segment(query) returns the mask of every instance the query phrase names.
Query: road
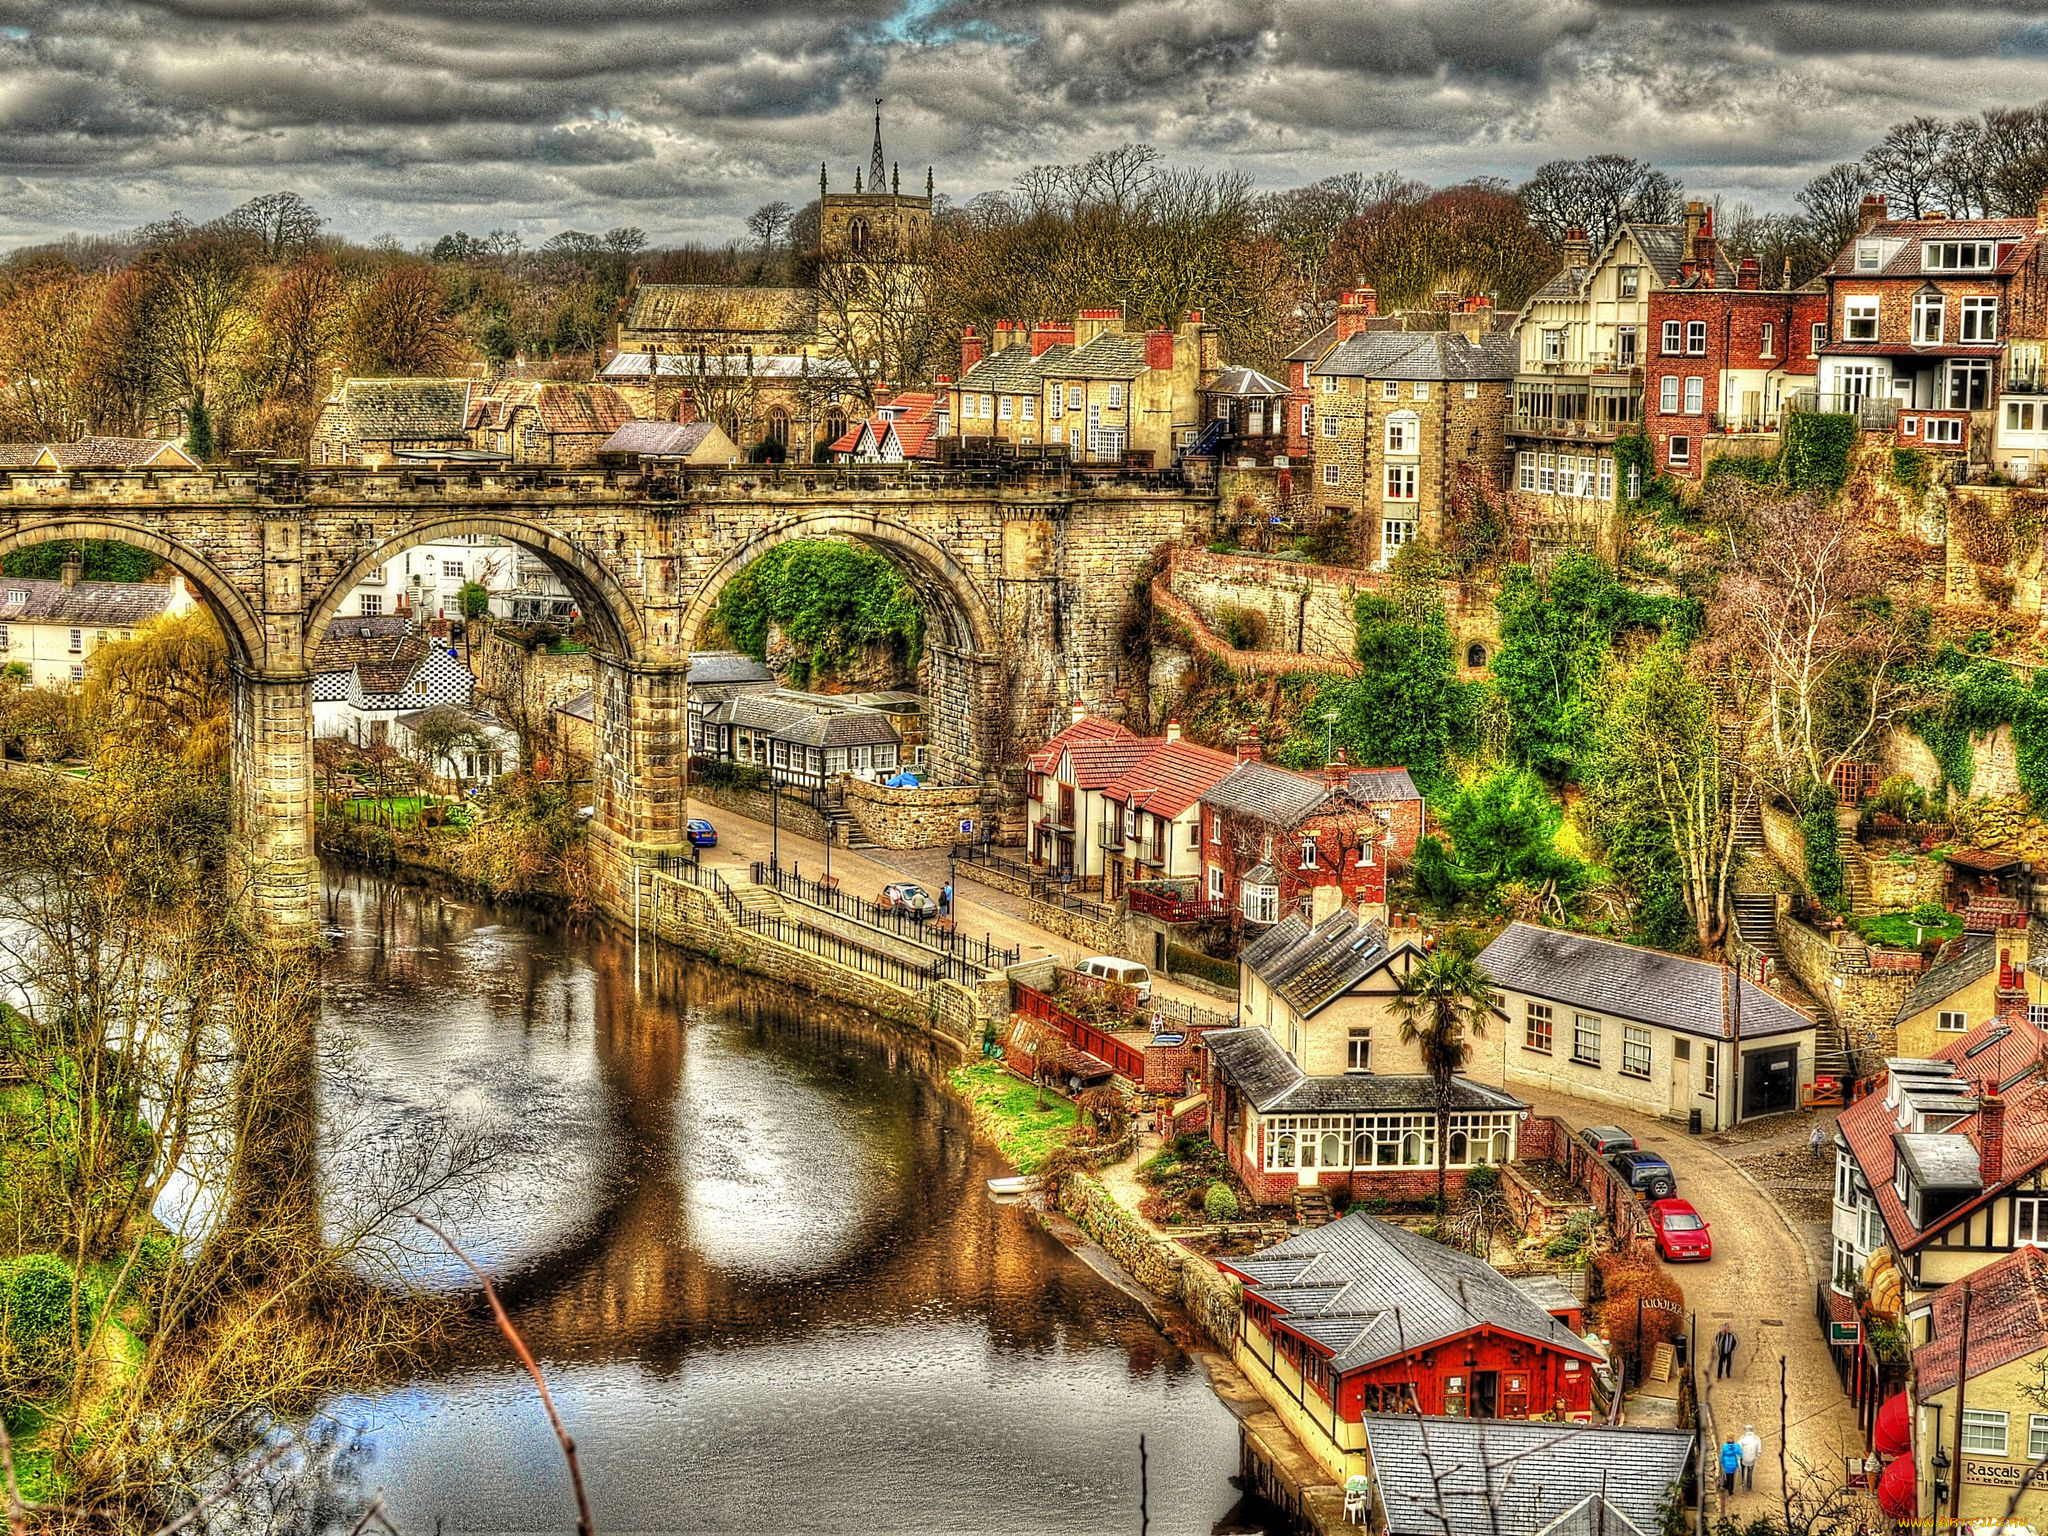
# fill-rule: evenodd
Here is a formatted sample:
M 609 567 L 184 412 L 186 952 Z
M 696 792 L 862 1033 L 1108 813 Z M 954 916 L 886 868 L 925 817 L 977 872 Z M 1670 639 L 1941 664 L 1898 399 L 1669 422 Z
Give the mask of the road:
M 1703 1378 L 1706 1407 L 1721 1438 L 1737 1437 L 1752 1423 L 1765 1444 L 1752 1493 L 1738 1493 L 1727 1507 L 1741 1515 L 1780 1510 L 1780 1360 L 1784 1360 L 1786 1465 L 1795 1493 L 1840 1487 L 1845 1456 L 1862 1454 L 1865 1444 L 1813 1316 L 1816 1257 L 1826 1245 L 1784 1212 L 1735 1161 L 1768 1151 L 1802 1149 L 1814 1118 L 1808 1111 L 1785 1115 L 1722 1138 L 1695 1137 L 1666 1122 L 1635 1123 L 1612 1106 L 1546 1091 L 1534 1105 L 1538 1113 L 1559 1115 L 1574 1127 L 1622 1120 L 1672 1164 L 1683 1194 L 1709 1222 L 1714 1240 L 1713 1260 L 1673 1270 L 1696 1320 L 1702 1348 L 1726 1321 L 1739 1336 L 1733 1373 L 1721 1382 Z M 997 945 L 1018 946 L 1025 960 L 1052 954 L 1073 961 L 1082 951 L 1025 920 L 1022 900 L 966 880 L 955 883 L 956 920 L 964 932 L 989 934 Z M 948 858 L 942 850 L 832 850 L 831 873 L 849 890 L 873 896 L 888 882 L 912 878 L 936 894 L 948 878 Z M 768 857 L 776 836 L 767 825 L 694 801 L 690 812 L 714 821 L 721 842 L 703 861 L 744 881 L 748 862 Z M 784 830 L 779 837 L 780 861 L 814 877 L 825 873 L 824 845 Z M 1227 1013 L 1228 1002 L 1158 977 L 1159 994 Z M 1498 1070 L 1473 1076 L 1498 1083 Z

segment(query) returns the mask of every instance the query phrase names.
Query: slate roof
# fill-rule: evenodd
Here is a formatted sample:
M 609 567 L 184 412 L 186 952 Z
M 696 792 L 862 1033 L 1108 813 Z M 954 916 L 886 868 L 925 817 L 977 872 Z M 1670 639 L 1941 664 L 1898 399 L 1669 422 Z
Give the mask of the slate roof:
M 1589 1496 L 1539 1530 L 1534 1536 L 1647 1536 L 1646 1532 L 1617 1507 L 1598 1494 Z
M 1091 379 L 1136 379 L 1148 370 L 1144 337 L 1106 329 L 1086 343 L 1075 347 L 1052 364 L 1046 362 L 1055 349 L 1050 349 L 1041 359 L 1041 367 L 1046 374 L 1066 378 Z
M 1280 828 L 1294 827 L 1330 798 L 1322 779 L 1282 769 L 1258 760 L 1245 761 L 1200 798 L 1202 804 L 1224 812 L 1246 816 Z
M 1728 974 L 1721 965 L 1515 921 L 1480 953 L 1478 962 L 1501 988 L 1523 992 L 1616 1017 L 1718 1039 L 1729 1038 L 1728 1020 L 1724 1017 L 1723 992 Z M 1767 990 L 1745 979 L 1740 982 L 1741 1036 L 1747 1040 L 1812 1029 L 1815 1022 Z
M 692 653 L 686 680 L 687 686 L 693 687 L 716 684 L 761 682 L 770 684 L 776 680 L 774 673 L 762 663 L 738 651 L 709 651 Z
M 2031 219 L 1884 220 L 1869 230 L 1850 237 L 1823 274 L 1867 279 L 1875 277 L 1920 277 L 1960 279 L 1978 278 L 2012 272 L 2024 263 L 2037 241 L 2036 221 Z M 2013 247 L 1992 272 L 1923 272 L 1921 243 L 1928 240 L 1988 240 Z M 1903 241 L 1902 247 L 1878 272 L 1858 271 L 1856 264 L 1857 241 L 1873 236 Z
M 67 586 L 63 581 L 0 577 L 0 623 L 56 625 L 101 628 L 132 628 L 165 612 L 177 590 L 169 584 L 82 582 Z
M 1045 376 L 1041 358 L 1034 357 L 1028 344 L 1011 346 L 987 353 L 972 367 L 962 374 L 957 387 L 972 392 L 1035 394 L 1040 390 Z
M 1663 287 L 1675 287 L 1681 282 L 1681 269 L 1686 257 L 1684 224 L 1650 224 L 1631 221 L 1623 224 L 1586 266 L 1566 266 L 1544 283 L 1532 298 L 1578 298 L 1591 272 L 1601 266 L 1617 247 L 1624 231 L 1632 235 Z M 1717 243 L 1715 268 L 1717 288 L 1734 289 L 1736 270 Z
M 348 672 L 362 662 L 380 660 L 390 656 L 410 630 L 412 621 L 408 615 L 339 616 L 330 621 L 313 658 L 313 670 L 317 673 Z
M 1588 1501 L 1602 1502 L 1642 1532 L 1658 1532 L 1662 1505 L 1687 1468 L 1693 1437 L 1686 1430 L 1514 1420 L 1367 1414 L 1362 1419 L 1379 1494 L 1387 1514 L 1389 1536 L 1533 1536 L 1554 1525 L 1573 1536 L 1625 1536 L 1624 1528 L 1602 1525 Z
M 1992 936 L 1985 934 L 1968 934 L 1963 937 L 1960 950 L 1923 972 L 1900 1005 L 1894 1022 L 1901 1022 L 1933 1006 L 1990 973 L 1995 963 L 1996 955 Z
M 1204 1031 L 1200 1041 L 1211 1052 L 1222 1075 L 1256 1109 L 1265 1114 L 1420 1112 L 1436 1109 L 1434 1082 L 1425 1075 L 1350 1073 L 1327 1076 L 1308 1076 L 1262 1027 L 1244 1026 Z M 1522 1102 L 1502 1092 L 1458 1076 L 1451 1081 L 1450 1107 L 1454 1110 L 1520 1110 Z
M 1308 1018 L 1339 998 L 1389 961 L 1394 951 L 1383 923 L 1363 921 L 1354 909 L 1343 907 L 1312 928 L 1300 915 L 1292 913 L 1242 950 L 1240 961 L 1302 1016 Z
M 1344 788 L 1353 799 L 1374 803 L 1405 801 L 1418 801 L 1423 798 L 1405 767 L 1372 767 L 1353 769 L 1345 779 Z
M 766 733 L 776 739 L 807 746 L 834 747 L 900 742 L 900 737 L 893 722 L 883 712 L 868 709 L 822 710 L 755 693 L 739 695 L 716 705 L 704 717 L 711 723 L 737 725 Z
M 803 332 L 809 324 L 810 294 L 806 289 L 641 282 L 633 286 L 622 321 L 622 328 L 639 331 L 707 332 L 788 336 Z
M 1243 367 L 1223 369 L 1200 393 L 1209 395 L 1248 398 L 1269 398 L 1286 396 L 1292 393 L 1288 386 L 1254 369 Z
M 1369 331 L 1357 333 L 1332 349 L 1310 373 L 1315 377 L 1328 376 L 1427 381 L 1509 380 L 1518 367 L 1518 345 L 1509 332 L 1490 333 L 1476 340 L 1452 331 Z
M 456 378 L 352 378 L 344 381 L 322 411 L 321 430 L 337 429 L 351 442 L 411 443 L 466 439 L 469 402 L 485 388 L 476 380 Z
M 601 453 L 628 452 L 653 457 L 688 457 L 702 447 L 706 440 L 722 430 L 710 421 L 679 423 L 652 421 L 628 421 L 621 424 L 600 447 Z
M 748 353 L 706 352 L 701 355 L 694 349 L 661 352 L 619 351 L 597 371 L 600 380 L 633 382 L 658 377 L 698 377 L 774 379 L 796 379 L 808 376 L 827 378 L 853 378 L 853 366 L 841 358 L 818 358 L 802 354 L 759 352 Z
M 1481 1259 L 1355 1209 L 1339 1220 L 1294 1236 L 1250 1257 L 1217 1261 L 1275 1308 L 1287 1328 L 1329 1351 L 1331 1374 L 1343 1374 L 1424 1349 L 1483 1327 L 1514 1334 L 1558 1353 L 1589 1362 L 1598 1360 L 1583 1341 Z
M 555 708 L 559 713 L 578 720 L 594 722 L 594 691 L 586 689 L 578 694 L 557 704 Z
M 1285 354 L 1283 361 L 1288 362 L 1300 361 L 1313 362 L 1318 359 L 1336 343 L 1336 323 L 1332 319 L 1300 344 Z
M 111 436 L 85 436 L 74 442 L 47 444 L 41 450 L 63 468 L 97 467 L 136 467 L 151 466 L 193 468 L 197 464 L 178 442 L 170 439 Z
M 502 383 L 492 387 L 488 393 L 471 397 L 466 422 L 468 430 L 508 428 L 520 410 L 534 410 L 546 432 L 568 435 L 610 434 L 635 418 L 632 408 L 621 395 L 607 385 L 551 381 Z
M 424 637 L 409 633 L 400 639 L 384 657 L 357 663 L 354 670 L 361 692 L 366 695 L 393 695 L 401 693 L 419 667 L 429 656 L 430 648 Z
M 2048 1348 L 2048 1252 L 2029 1244 L 1973 1273 L 1968 1279 L 1969 1295 L 1967 1374 L 1973 1380 L 1988 1371 Z M 1912 1355 L 1921 1398 L 1955 1386 L 1962 1305 L 1961 1286 L 1951 1284 L 1937 1291 L 1933 1300 L 1932 1338 Z
M 31 467 L 46 445 L 38 442 L 0 442 L 0 468 L 13 469 Z
M 1201 795 L 1235 769 L 1235 757 L 1182 739 L 1163 743 L 1100 790 L 1104 798 L 1170 820 L 1199 802 Z

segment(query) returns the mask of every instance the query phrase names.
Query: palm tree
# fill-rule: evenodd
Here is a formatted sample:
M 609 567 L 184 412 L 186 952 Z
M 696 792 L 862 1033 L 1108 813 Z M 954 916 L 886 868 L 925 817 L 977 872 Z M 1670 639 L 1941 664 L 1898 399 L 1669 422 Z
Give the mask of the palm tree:
M 1448 1123 L 1452 1080 L 1462 1071 L 1471 1053 L 1466 1031 L 1475 1037 L 1484 1037 L 1486 1018 L 1500 1003 L 1489 976 L 1468 951 L 1445 945 L 1414 966 L 1400 984 L 1393 1005 L 1400 1018 L 1400 1038 L 1403 1043 L 1419 1042 L 1422 1062 L 1434 1085 L 1438 1115 L 1437 1160 L 1439 1210 L 1444 1204 L 1447 1174 Z

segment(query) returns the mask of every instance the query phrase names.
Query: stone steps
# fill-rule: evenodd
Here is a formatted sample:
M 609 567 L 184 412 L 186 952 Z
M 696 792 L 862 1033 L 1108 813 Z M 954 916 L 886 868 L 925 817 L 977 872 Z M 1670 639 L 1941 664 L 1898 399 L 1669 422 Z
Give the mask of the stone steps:
M 1732 898 L 1733 916 L 1738 933 L 1747 943 L 1776 962 L 1783 964 L 1783 953 L 1775 929 L 1776 899 L 1769 895 L 1737 895 Z
M 1296 1190 L 1293 1197 L 1293 1206 L 1296 1222 L 1305 1228 L 1316 1227 L 1329 1223 L 1335 1217 L 1326 1192 L 1319 1187 Z

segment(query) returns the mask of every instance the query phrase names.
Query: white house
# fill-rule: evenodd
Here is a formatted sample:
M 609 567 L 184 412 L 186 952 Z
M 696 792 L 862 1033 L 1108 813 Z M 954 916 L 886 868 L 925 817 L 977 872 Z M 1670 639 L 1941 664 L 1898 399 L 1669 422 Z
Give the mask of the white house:
M 498 536 L 462 535 L 414 546 L 399 553 L 363 578 L 341 602 L 342 618 L 378 618 L 404 614 L 423 620 L 464 618 L 461 591 L 472 582 L 489 590 L 491 616 L 515 623 L 570 623 L 578 614 L 573 596 L 543 559 Z
M 458 708 L 470 731 L 461 741 L 435 755 L 432 762 L 422 762 L 437 789 L 450 793 L 488 787 L 504 774 L 515 771 L 519 764 L 518 736 L 509 726 L 487 711 Z M 421 726 L 442 709 L 458 706 L 438 706 L 396 714 L 388 723 L 388 740 L 395 749 L 420 762 L 426 755 L 418 736 Z
M 64 688 L 82 683 L 88 658 L 102 644 L 131 638 L 137 628 L 154 618 L 186 612 L 194 601 L 182 578 L 174 575 L 168 583 L 112 583 L 79 581 L 77 562 L 67 563 L 62 581 L 0 577 L 0 667 L 25 667 L 30 686 Z
M 403 617 L 336 619 L 316 652 L 313 697 L 314 735 L 346 738 L 363 745 L 391 741 L 392 724 L 399 716 L 444 704 L 469 706 L 475 691 L 475 678 L 465 660 L 442 638 L 422 635 Z

